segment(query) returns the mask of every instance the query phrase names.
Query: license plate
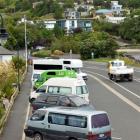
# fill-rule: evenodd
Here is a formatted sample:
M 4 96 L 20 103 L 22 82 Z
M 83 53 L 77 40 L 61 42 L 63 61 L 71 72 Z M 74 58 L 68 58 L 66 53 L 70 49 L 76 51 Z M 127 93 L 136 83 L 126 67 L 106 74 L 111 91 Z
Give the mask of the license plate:
M 104 137 L 104 134 L 99 134 L 99 137 Z

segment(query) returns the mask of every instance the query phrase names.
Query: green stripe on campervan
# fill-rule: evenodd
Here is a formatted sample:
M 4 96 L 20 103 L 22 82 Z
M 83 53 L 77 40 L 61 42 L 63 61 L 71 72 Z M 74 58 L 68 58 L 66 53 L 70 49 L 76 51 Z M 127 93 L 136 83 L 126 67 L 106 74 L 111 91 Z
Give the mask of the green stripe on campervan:
M 60 77 L 65 77 L 76 78 L 76 74 L 74 70 L 46 70 L 46 71 L 42 73 L 39 79 L 34 83 L 34 87 L 37 88 L 38 88 L 45 82 L 49 79 L 51 78 Z

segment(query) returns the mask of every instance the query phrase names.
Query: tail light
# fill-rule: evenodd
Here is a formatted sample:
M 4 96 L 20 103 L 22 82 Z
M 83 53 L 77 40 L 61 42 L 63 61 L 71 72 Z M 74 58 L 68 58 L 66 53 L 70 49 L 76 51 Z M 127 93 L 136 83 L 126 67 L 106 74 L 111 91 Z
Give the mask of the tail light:
M 111 131 L 109 131 L 105 133 L 105 136 L 110 137 L 111 137 Z
M 98 136 L 98 135 L 91 133 L 93 132 L 88 132 L 87 138 L 89 139 L 87 140 L 97 140 Z

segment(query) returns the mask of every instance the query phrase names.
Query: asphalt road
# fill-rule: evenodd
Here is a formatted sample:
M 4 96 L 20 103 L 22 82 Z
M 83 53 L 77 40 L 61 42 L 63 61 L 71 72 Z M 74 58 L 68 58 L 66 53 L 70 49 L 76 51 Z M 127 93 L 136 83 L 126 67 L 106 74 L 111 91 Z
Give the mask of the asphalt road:
M 112 127 L 112 136 L 113 140 L 140 140 L 140 69 L 138 68 L 135 69 L 134 81 L 132 82 L 127 82 L 127 81 L 115 83 L 109 80 L 107 76 L 106 65 L 103 63 L 88 62 L 84 62 L 84 68 L 83 70 L 89 74 L 88 76 L 89 78 L 87 82 L 90 94 L 90 102 L 94 105 L 96 109 L 100 110 L 104 110 L 107 111 L 111 121 Z M 6 125 L 6 128 L 4 132 L 3 139 L 0 136 L 0 140 L 31 140 L 33 140 L 29 138 L 25 138 L 23 134 L 22 134 L 24 125 L 23 120 L 25 120 L 28 105 L 26 101 L 28 97 L 28 96 L 27 92 L 24 97 L 24 98 L 19 101 L 15 103 L 18 106 L 17 104 L 21 104 L 23 101 L 25 106 L 21 109 L 17 107 L 18 116 L 19 120 L 15 120 L 11 119 L 12 116 L 10 115 L 9 119 Z M 29 91 L 30 90 L 30 86 L 26 82 L 25 86 L 26 85 L 23 90 L 24 91 L 25 89 Z M 30 77 L 31 73 L 29 73 L 28 78 Z M 14 110 L 12 110 L 11 114 L 13 114 Z M 21 119 L 22 117 L 22 121 L 18 121 Z M 11 122 L 14 121 L 14 123 Z M 19 132 L 18 130 L 19 127 Z M 12 129 L 11 131 L 9 130 Z

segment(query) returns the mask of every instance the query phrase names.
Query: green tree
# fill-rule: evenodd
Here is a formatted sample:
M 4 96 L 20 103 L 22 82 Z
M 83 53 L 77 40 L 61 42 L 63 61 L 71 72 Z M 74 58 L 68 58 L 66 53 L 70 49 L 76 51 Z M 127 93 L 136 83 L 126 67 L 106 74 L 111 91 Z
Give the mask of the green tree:
M 55 26 L 53 30 L 54 32 L 55 37 L 58 38 L 62 37 L 64 34 L 64 32 L 56 23 Z

